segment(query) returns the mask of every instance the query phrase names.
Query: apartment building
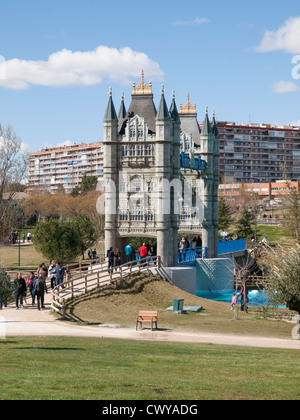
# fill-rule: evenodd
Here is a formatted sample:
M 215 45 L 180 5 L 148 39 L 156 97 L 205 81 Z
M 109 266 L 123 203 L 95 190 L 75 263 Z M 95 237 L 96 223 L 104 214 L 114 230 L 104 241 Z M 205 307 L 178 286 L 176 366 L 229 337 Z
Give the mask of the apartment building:
M 227 184 L 219 184 L 219 196 L 226 198 L 233 199 L 236 197 L 241 197 L 246 194 L 253 196 L 255 195 L 259 200 L 272 200 L 276 202 L 280 202 L 284 200 L 286 196 L 290 193 L 291 189 L 295 191 L 300 192 L 300 182 L 283 181 L 282 180 L 270 183 Z
M 71 192 L 73 188 L 80 185 L 81 181 L 84 176 L 96 176 L 101 179 L 103 171 L 103 143 L 96 143 L 75 145 L 64 147 L 60 147 L 49 149 L 44 149 L 38 152 L 29 154 L 29 170 L 28 189 L 41 188 L 47 189 L 52 193 L 56 192 L 61 184 L 67 193 Z
M 279 179 L 284 179 L 297 180 L 300 176 L 300 127 L 284 126 L 273 126 L 269 124 L 245 124 L 239 125 L 233 122 L 217 122 L 220 139 L 220 172 L 223 176 L 223 182 L 228 183 L 272 183 Z

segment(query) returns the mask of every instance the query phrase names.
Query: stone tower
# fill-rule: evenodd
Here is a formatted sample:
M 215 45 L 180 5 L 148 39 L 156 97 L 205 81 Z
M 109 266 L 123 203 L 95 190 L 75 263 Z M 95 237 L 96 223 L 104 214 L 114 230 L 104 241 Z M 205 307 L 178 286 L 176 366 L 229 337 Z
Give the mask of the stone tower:
M 194 110 L 183 107 L 178 113 L 174 91 L 171 105 L 168 110 L 163 86 L 157 110 L 153 100 L 152 85 L 145 84 L 143 72 L 142 79 L 137 86 L 133 84 L 131 103 L 126 112 L 123 93 L 118 117 L 113 102 L 111 89 L 103 124 L 104 165 L 103 174 L 106 181 L 105 190 L 105 240 L 106 250 L 110 247 L 124 249 L 129 237 L 157 237 L 157 252 L 164 266 L 172 266 L 178 264 L 178 230 L 185 232 L 191 231 L 203 236 L 203 246 L 208 246 L 208 255 L 212 257 L 216 256 L 217 242 L 218 137 L 214 118 L 211 126 L 207 113 L 201 134 Z M 194 196 L 201 201 L 203 208 L 203 219 L 197 221 L 194 211 L 190 213 L 186 210 L 181 185 L 185 179 L 189 179 Z M 187 155 L 181 152 L 182 137 L 191 139 L 191 149 Z M 184 159 L 184 170 L 181 164 Z M 205 165 L 200 168 L 200 163 Z

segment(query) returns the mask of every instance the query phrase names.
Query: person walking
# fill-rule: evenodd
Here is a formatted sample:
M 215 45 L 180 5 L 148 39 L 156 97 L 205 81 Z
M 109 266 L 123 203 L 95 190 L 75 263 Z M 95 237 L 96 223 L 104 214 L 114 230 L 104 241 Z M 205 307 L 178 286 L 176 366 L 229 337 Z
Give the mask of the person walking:
M 125 248 L 126 261 L 127 263 L 132 261 L 133 255 L 133 248 L 131 243 L 129 243 Z
M 63 278 L 65 273 L 65 269 L 64 268 L 59 261 L 56 264 L 56 265 L 52 271 L 53 274 L 55 274 L 55 286 L 57 286 L 63 283 Z
M 238 297 L 237 297 L 236 293 L 233 293 L 231 304 L 231 310 L 234 310 L 235 309 L 237 305 L 237 301 Z
M 42 307 L 43 309 L 45 308 L 44 303 L 44 298 L 45 290 L 47 294 L 47 288 L 45 279 L 41 271 L 40 270 L 40 274 L 37 280 L 36 287 L 37 304 L 37 308 L 39 311 Z
M 66 271 L 66 286 L 69 286 L 69 281 L 70 283 L 72 279 L 72 275 L 70 270 L 68 268 Z
M 111 273 L 111 269 L 113 269 L 114 265 L 115 253 L 113 251 L 113 247 L 109 247 L 111 248 L 107 251 L 108 263 L 108 271 L 109 275 Z
M 33 291 L 36 279 L 37 279 L 33 272 L 29 273 L 31 274 L 27 282 L 27 286 L 29 290 L 30 294 L 32 298 L 32 305 L 36 304 L 35 303 L 35 293 L 33 293 Z
M 15 299 L 16 309 L 23 308 L 23 298 L 24 294 L 26 291 L 26 283 L 24 279 L 25 278 L 22 278 L 21 272 L 19 272 L 14 282 L 15 292 Z M 20 305 L 19 307 L 19 303 L 20 301 Z
M 52 272 L 56 265 L 56 263 L 54 259 L 51 263 L 51 264 L 48 270 L 48 276 L 50 279 L 51 285 L 51 289 L 54 289 L 55 285 L 55 273 Z
M 119 248 L 116 248 L 115 259 L 115 268 L 116 272 L 119 266 L 120 268 L 121 264 L 122 256 L 121 252 Z
M 140 247 L 139 251 L 139 255 L 142 259 L 143 258 L 147 257 L 148 253 L 148 249 L 145 243 L 142 243 L 144 244 Z

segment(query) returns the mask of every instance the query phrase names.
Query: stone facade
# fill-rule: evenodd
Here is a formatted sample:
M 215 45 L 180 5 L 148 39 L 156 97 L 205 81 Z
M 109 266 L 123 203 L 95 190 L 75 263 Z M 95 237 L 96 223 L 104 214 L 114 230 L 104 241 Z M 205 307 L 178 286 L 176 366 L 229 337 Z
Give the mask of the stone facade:
M 178 230 L 202 235 L 203 245 L 208 247 L 208 256 L 215 257 L 217 245 L 217 203 L 219 175 L 218 166 L 218 137 L 215 122 L 211 125 L 207 115 L 201 134 L 194 109 L 189 109 L 189 103 L 178 112 L 174 93 L 170 110 L 167 106 L 163 87 L 158 110 L 154 104 L 151 84 L 147 86 L 142 73 L 142 81 L 138 86 L 134 85 L 131 103 L 127 113 L 123 95 L 118 117 L 115 110 L 111 91 L 103 124 L 104 132 L 103 146 L 104 150 L 104 162 L 103 173 L 105 181 L 105 237 L 106 249 L 110 247 L 124 249 L 128 237 L 136 236 L 157 237 L 157 253 L 160 257 L 164 266 L 177 266 L 178 248 Z M 206 171 L 199 171 L 180 167 L 180 155 L 183 140 L 190 138 L 189 156 L 191 163 L 201 155 L 206 162 Z M 183 133 L 181 125 L 185 128 Z

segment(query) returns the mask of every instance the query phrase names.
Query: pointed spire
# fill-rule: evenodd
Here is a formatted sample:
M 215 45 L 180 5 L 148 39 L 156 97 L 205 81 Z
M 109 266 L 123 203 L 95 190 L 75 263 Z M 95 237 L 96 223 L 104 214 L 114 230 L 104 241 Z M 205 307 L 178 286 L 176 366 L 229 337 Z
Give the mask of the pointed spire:
M 162 92 L 161 99 L 157 113 L 157 114 L 156 118 L 161 119 L 171 118 L 170 117 L 170 116 L 166 103 L 164 95 L 165 90 L 164 89 L 164 85 L 162 85 L 161 94 Z
M 108 93 L 109 95 L 109 100 L 108 104 L 104 118 L 105 121 L 109 121 L 117 119 L 117 115 L 115 109 L 112 97 L 113 92 L 111 86 L 110 89 Z
M 212 128 L 212 132 L 216 138 L 217 137 L 219 136 L 219 133 L 215 117 L 215 110 L 213 110 Z
M 206 107 L 206 111 L 205 118 L 202 129 L 201 134 L 212 134 L 212 130 L 208 116 L 208 107 Z
M 178 110 L 177 108 L 175 99 L 176 95 L 175 96 L 175 92 L 173 89 L 172 96 L 172 103 L 169 112 L 173 121 L 179 121 L 179 117 Z
M 123 119 L 125 118 L 127 113 L 126 108 L 124 102 L 125 97 L 124 96 L 124 92 L 122 92 L 121 101 L 120 109 L 119 110 L 118 119 Z

